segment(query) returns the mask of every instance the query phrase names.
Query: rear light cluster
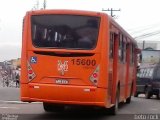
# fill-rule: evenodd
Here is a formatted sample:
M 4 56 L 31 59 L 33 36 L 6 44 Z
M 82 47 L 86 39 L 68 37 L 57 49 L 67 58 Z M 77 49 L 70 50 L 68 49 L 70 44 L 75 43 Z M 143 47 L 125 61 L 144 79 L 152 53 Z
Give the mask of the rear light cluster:
M 97 66 L 95 70 L 90 77 L 90 81 L 95 85 L 99 84 L 98 83 L 99 73 L 99 66 Z
M 28 79 L 29 81 L 33 80 L 36 76 L 30 64 L 29 63 L 28 61 L 28 67 L 27 65 L 28 69 Z

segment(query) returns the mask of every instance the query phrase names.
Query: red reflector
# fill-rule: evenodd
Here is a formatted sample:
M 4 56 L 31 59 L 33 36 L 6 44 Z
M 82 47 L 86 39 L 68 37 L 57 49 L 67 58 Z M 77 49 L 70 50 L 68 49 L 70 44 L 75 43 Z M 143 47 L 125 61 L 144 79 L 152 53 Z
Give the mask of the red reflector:
M 97 78 L 98 75 L 96 74 L 98 73 L 94 73 L 93 76 L 95 78 Z
M 33 88 L 35 87 L 30 85 L 29 88 Z
M 32 79 L 32 76 L 29 76 L 29 79 Z
M 28 73 L 31 74 L 34 72 L 31 70 L 29 70 Z

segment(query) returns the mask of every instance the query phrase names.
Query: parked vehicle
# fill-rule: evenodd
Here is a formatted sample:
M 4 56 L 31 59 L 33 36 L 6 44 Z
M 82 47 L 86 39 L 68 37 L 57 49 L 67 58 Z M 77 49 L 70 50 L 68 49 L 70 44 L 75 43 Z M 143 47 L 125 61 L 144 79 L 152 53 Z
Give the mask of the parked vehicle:
M 138 95 L 142 93 L 146 95 L 144 96 L 148 99 L 151 98 L 152 95 L 156 95 L 159 100 L 160 96 L 160 63 L 156 64 L 141 66 L 138 68 L 137 79 L 137 83 L 136 88 L 137 88 L 134 96 L 137 97 L 138 97 Z

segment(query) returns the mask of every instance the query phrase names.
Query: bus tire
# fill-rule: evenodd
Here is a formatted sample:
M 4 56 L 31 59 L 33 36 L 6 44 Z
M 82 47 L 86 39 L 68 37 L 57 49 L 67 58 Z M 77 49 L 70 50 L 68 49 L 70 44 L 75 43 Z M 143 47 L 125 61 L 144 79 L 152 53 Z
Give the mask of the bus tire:
M 120 94 L 119 87 L 116 92 L 116 98 L 115 105 L 109 109 L 109 114 L 112 115 L 116 115 L 118 111 L 119 103 L 119 96 Z
M 126 103 L 129 104 L 131 101 L 131 96 L 126 99 Z
M 131 101 L 132 92 L 133 88 L 133 82 L 130 90 L 130 95 L 126 100 L 126 102 L 128 105 Z
M 157 95 L 157 98 L 159 101 L 160 97 L 159 92 Z
M 43 102 L 43 107 L 46 112 L 62 112 L 64 110 L 64 106 L 51 104 L 52 103 L 47 103 Z

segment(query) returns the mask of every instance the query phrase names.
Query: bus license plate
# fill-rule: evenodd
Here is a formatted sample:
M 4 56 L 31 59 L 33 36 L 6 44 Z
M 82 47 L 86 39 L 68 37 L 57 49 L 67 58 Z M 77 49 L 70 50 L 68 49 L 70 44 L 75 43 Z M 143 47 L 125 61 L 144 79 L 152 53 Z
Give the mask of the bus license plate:
M 62 79 L 58 79 L 54 82 L 57 84 L 69 84 L 69 81 L 67 80 Z

